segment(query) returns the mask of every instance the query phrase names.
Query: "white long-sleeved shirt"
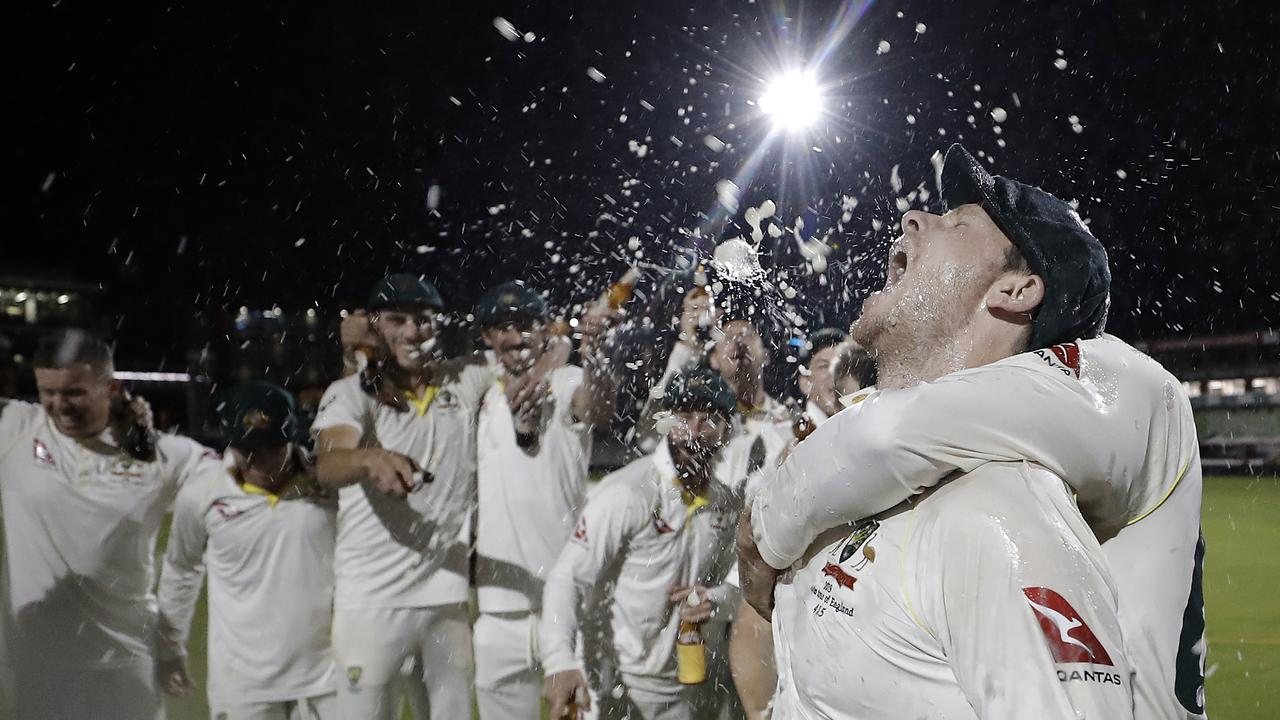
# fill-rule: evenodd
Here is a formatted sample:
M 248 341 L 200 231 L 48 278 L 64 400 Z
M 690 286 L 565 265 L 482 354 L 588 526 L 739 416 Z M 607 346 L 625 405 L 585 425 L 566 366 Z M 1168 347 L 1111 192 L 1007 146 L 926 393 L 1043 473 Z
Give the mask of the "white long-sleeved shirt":
M 167 654 L 155 632 L 157 624 L 154 565 L 156 536 L 179 488 L 206 463 L 218 464 L 212 452 L 187 438 L 160 434 L 155 462 L 139 462 L 111 444 L 109 431 L 93 441 L 77 440 L 60 433 L 40 405 L 0 399 L 0 507 L 3 514 L 3 565 L 0 571 L 0 645 L 4 646 L 3 660 L 24 671 L 43 672 L 51 667 L 61 671 L 150 663 L 157 654 Z
M 335 672 L 330 650 L 330 624 L 333 594 L 333 557 L 336 528 L 336 501 L 318 497 L 276 497 L 247 491 L 233 478 L 234 460 L 228 455 L 223 466 L 209 468 L 186 485 L 177 497 L 159 590 L 161 623 L 174 647 L 185 647 L 200 587 L 207 569 L 209 590 L 208 693 L 211 701 L 278 702 L 326 694 L 335 691 Z
M 583 369 L 567 365 L 554 371 L 549 378 L 549 393 L 544 405 L 543 426 L 533 453 L 518 446 L 510 408 L 500 383 L 494 383 L 483 397 L 477 434 L 479 502 L 476 547 L 476 578 L 480 612 L 520 612 L 540 609 L 543 581 L 571 535 L 584 498 L 591 444 L 590 425 L 574 420 L 572 401 L 583 380 Z
M 390 407 L 362 389 L 359 374 L 336 381 L 325 391 L 311 433 L 339 426 L 355 428 L 361 433 L 360 448 L 381 447 L 407 456 L 431 474 L 434 481 L 424 484 L 405 499 L 389 498 L 361 482 L 340 489 L 335 566 L 335 608 L 365 607 L 425 607 L 468 601 L 469 522 L 476 503 L 476 417 L 481 399 L 494 380 L 493 370 L 482 362 L 470 361 L 451 363 L 446 379 L 422 414 L 413 406 L 403 409 Z
M 1013 356 L 981 367 L 960 371 L 912 388 L 886 391 L 871 389 L 859 393 L 853 406 L 832 417 L 796 448 L 753 501 L 753 530 L 763 558 L 777 569 L 789 567 L 824 529 L 879 513 L 956 471 L 967 472 L 989 461 L 1034 460 L 1072 484 L 1085 517 L 1102 541 L 1115 536 L 1127 523 L 1157 508 L 1198 460 L 1198 447 L 1189 402 L 1179 382 L 1159 365 L 1116 338 L 1106 337 Z
M 575 640 L 581 616 L 581 597 L 591 591 L 594 600 L 608 605 L 611 649 L 617 668 L 631 686 L 657 693 L 677 691 L 675 647 L 680 616 L 669 599 L 671 587 L 682 584 L 707 586 L 714 610 L 711 622 L 727 622 L 736 607 L 736 590 L 722 583 L 734 560 L 733 545 L 739 501 L 736 495 L 720 482 L 712 481 L 703 502 L 687 503 L 664 442 L 653 455 L 640 458 L 606 477 L 589 498 L 570 541 L 565 547 L 545 584 L 539 641 L 545 674 L 583 667 L 575 655 Z
M 1024 463 L 990 463 L 944 485 L 907 509 L 823 535 L 820 549 L 777 588 L 773 625 L 779 686 L 773 714 L 775 720 L 882 718 L 927 718 L 945 720 L 1008 718 L 1123 720 L 1133 717 L 1130 667 L 1124 652 L 1113 589 L 1099 545 L 1075 507 L 1068 489 L 1051 473 Z
M 1117 572 L 1114 579 L 1122 599 L 1120 616 L 1131 661 L 1138 674 L 1135 693 L 1139 719 L 1203 714 L 1203 598 L 1194 592 L 1203 554 L 1197 550 L 1201 484 L 1198 444 L 1189 402 L 1180 383 L 1154 361 L 1114 337 L 1106 336 L 1019 355 L 905 390 L 859 392 L 852 406 L 831 418 L 796 448 L 755 499 L 752 527 L 763 558 L 776 568 L 788 567 L 825 529 L 876 514 L 956 471 L 967 472 L 993 461 L 1032 460 L 1066 480 L 1076 490 L 1081 508 Z

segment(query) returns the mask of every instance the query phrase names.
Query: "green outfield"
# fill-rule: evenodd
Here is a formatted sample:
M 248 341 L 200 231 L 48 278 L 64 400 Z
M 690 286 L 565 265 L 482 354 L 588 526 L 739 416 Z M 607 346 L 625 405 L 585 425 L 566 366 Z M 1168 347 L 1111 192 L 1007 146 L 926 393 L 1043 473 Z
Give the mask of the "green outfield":
M 1203 523 L 1206 538 L 1205 585 L 1209 640 L 1208 673 L 1208 711 L 1213 720 L 1272 720 L 1280 706 L 1280 478 L 1210 477 L 1205 482 Z M 202 597 L 191 646 L 193 670 L 201 681 L 205 670 L 205 609 Z M 209 717 L 202 696 L 170 703 L 171 720 L 203 720 Z

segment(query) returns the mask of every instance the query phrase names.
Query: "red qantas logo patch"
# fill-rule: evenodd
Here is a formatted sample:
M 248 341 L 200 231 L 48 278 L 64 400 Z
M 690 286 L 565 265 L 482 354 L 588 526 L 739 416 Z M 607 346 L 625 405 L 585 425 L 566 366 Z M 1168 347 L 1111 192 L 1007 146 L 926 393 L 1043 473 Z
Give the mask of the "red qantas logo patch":
M 848 573 L 836 564 L 831 563 L 827 563 L 822 570 L 822 574 L 832 578 L 835 582 L 841 586 L 852 590 L 857 580 L 856 577 Z
M 37 463 L 53 467 L 57 466 L 56 462 L 47 446 L 38 438 L 33 440 L 33 456 Z
M 587 542 L 587 527 L 585 517 L 580 516 L 579 518 L 573 534 L 573 539 L 580 542 Z
M 1027 587 L 1022 590 L 1045 636 L 1055 663 L 1089 663 L 1101 665 L 1114 665 L 1104 647 L 1078 613 L 1063 597 L 1052 589 L 1041 587 Z
M 1066 343 L 1052 346 L 1047 349 L 1036 350 L 1035 354 L 1051 366 L 1059 370 L 1065 374 L 1076 378 L 1080 378 L 1080 355 L 1079 346 L 1075 343 Z
M 653 523 L 654 527 L 658 534 L 668 534 L 676 532 L 655 510 L 654 512 Z
M 224 520 L 231 520 L 245 513 L 243 510 L 239 509 L 224 501 L 219 500 L 212 503 L 212 508 L 217 511 Z

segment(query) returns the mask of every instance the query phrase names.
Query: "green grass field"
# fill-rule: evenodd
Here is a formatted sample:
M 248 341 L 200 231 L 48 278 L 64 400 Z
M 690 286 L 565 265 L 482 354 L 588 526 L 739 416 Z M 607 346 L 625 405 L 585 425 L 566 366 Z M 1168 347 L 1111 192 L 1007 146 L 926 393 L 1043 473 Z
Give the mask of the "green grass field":
M 1280 478 L 1210 477 L 1205 480 L 1203 523 L 1206 539 L 1205 588 L 1209 643 L 1207 697 L 1209 716 L 1215 720 L 1272 720 L 1280 707 Z M 193 673 L 202 682 L 205 671 L 205 609 L 202 597 L 190 649 Z M 209 717 L 203 696 L 170 702 L 170 720 L 204 720 Z

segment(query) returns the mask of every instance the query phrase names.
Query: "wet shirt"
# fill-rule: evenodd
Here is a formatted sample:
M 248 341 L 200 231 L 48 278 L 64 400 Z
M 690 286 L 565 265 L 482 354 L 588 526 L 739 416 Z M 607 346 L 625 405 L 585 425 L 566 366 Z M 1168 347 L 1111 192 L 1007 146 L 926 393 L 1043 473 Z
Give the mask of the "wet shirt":
M 825 534 L 818 550 L 778 585 L 773 623 L 779 681 L 774 720 L 905 718 L 956 719 L 990 718 L 1103 719 L 1132 717 L 1130 668 L 1124 654 L 1114 594 L 1098 544 L 1074 507 L 1068 488 L 1046 471 L 1026 464 L 992 463 L 947 484 L 909 509 Z
M 469 521 L 476 502 L 476 417 L 482 397 L 493 382 L 493 372 L 483 362 L 468 361 L 451 363 L 443 383 L 429 392 L 429 403 L 410 403 L 404 410 L 389 406 L 363 390 L 358 374 L 336 381 L 326 391 L 311 429 L 314 435 L 330 427 L 349 426 L 361 431 L 360 448 L 384 448 L 407 456 L 434 476 L 432 482 L 423 484 L 405 499 L 387 497 L 362 482 L 340 489 L 335 567 L 335 608 L 372 607 L 423 607 L 468 601 L 467 557 L 469 550 Z
M 286 490 L 277 496 L 243 486 L 234 479 L 234 461 L 228 456 L 223 465 L 209 468 L 182 488 L 177 498 L 159 591 L 162 627 L 171 632 L 171 645 L 185 647 L 203 576 L 207 571 L 209 591 L 208 692 L 211 699 L 227 702 L 278 702 L 334 692 L 335 674 L 330 651 L 330 625 L 333 595 L 333 559 L 337 509 L 335 500 Z
M 477 479 L 479 498 L 476 570 L 479 608 L 483 612 L 523 612 L 540 608 L 543 581 L 571 535 L 583 501 L 591 445 L 590 426 L 573 418 L 572 399 L 583 380 L 583 369 L 565 365 L 551 374 L 536 448 L 528 451 L 517 444 L 511 411 L 501 382 L 496 382 L 486 391 L 479 414 Z
M 109 443 L 109 433 L 94 441 L 78 441 L 59 432 L 41 406 L 17 401 L 0 401 L 0 504 L 4 542 L 0 634 L 6 660 L 25 668 L 51 666 L 59 671 L 150 662 L 156 640 L 156 598 L 153 592 L 155 544 L 159 528 L 179 489 L 205 462 L 217 467 L 216 455 L 189 439 L 166 434 L 159 435 L 155 462 L 137 461 Z
M 704 498 L 692 498 L 677 484 L 676 473 L 664 442 L 653 455 L 641 458 L 606 477 L 588 500 L 572 536 L 547 580 L 539 637 L 546 674 L 582 667 L 575 657 L 575 636 L 579 627 L 581 597 L 589 594 L 609 608 L 608 630 L 616 666 L 635 687 L 660 693 L 676 683 L 675 648 L 679 619 L 668 594 L 673 586 L 699 584 L 708 588 L 716 612 L 711 622 L 726 622 L 736 608 L 735 594 L 723 581 L 734 560 L 734 538 L 739 503 L 733 491 L 713 480 Z

